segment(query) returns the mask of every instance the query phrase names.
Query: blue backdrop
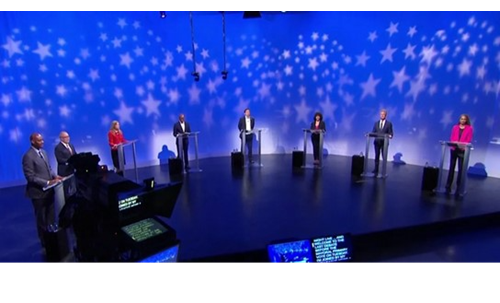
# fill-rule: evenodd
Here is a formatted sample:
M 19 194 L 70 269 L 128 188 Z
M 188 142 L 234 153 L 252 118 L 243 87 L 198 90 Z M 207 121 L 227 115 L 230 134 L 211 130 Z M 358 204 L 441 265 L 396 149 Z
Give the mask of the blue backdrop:
M 222 18 L 219 12 L 194 12 L 193 17 L 195 49 L 193 54 L 189 12 L 167 12 L 167 18 L 161 20 L 158 12 L 0 12 L 0 40 L 1 101 L 0 106 L 0 181 L 2 185 L 23 182 L 21 157 L 29 147 L 29 133 L 39 130 L 45 137 L 45 147 L 54 162 L 53 150 L 61 130 L 68 130 L 78 151 L 91 151 L 100 155 L 102 163 L 111 164 L 106 135 L 112 120 L 120 120 L 126 139 L 138 139 L 138 160 L 141 165 L 157 164 L 161 148 L 174 149 L 172 126 L 180 112 L 185 113 L 193 131 L 200 131 L 200 152 L 202 156 L 227 155 L 239 145 L 237 121 L 247 106 L 256 118 L 256 127 L 265 129 L 262 139 L 264 153 L 289 152 L 302 144 L 302 128 L 308 127 L 316 110 L 323 113 L 327 127 L 325 147 L 330 154 L 351 155 L 364 150 L 364 133 L 371 130 L 381 108 L 386 108 L 396 134 L 390 145 L 390 157 L 399 151 L 407 163 L 421 164 L 439 161 L 439 140 L 447 140 L 452 126 L 463 112 L 470 114 L 475 131 L 471 163 L 484 162 L 490 176 L 500 176 L 499 153 L 500 124 L 498 95 L 500 90 L 500 12 L 343 12 L 263 13 L 261 19 L 242 19 L 242 13 L 226 13 L 226 55 L 228 79 L 223 81 L 220 73 L 224 69 Z M 196 83 L 192 77 L 193 63 L 202 77 Z

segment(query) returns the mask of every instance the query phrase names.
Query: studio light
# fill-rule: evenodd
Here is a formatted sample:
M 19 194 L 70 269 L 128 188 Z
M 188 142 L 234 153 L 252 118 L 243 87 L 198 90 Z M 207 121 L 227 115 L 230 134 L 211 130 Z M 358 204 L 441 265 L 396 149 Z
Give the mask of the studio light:
M 160 16 L 162 19 L 166 18 L 166 12 L 164 11 L 160 11 Z
M 198 82 L 200 80 L 200 76 L 199 72 L 192 72 L 192 76 L 193 76 L 195 81 Z
M 228 71 L 224 70 L 220 73 L 222 74 L 222 79 L 225 80 L 227 79 L 228 75 Z
M 245 11 L 243 15 L 244 20 L 245 19 L 256 18 L 261 18 L 261 14 L 260 11 Z

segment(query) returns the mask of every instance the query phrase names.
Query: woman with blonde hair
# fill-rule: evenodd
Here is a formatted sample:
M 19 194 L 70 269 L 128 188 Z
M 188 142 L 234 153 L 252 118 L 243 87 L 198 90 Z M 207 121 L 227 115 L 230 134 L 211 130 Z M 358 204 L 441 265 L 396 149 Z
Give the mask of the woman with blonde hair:
M 121 144 L 126 143 L 127 141 L 124 137 L 122 130 L 120 128 L 120 124 L 118 121 L 114 120 L 115 121 L 112 121 L 110 129 L 108 133 L 108 142 L 110 146 L 112 159 L 115 170 L 118 174 L 123 174 L 123 173 L 119 168 L 118 146 Z

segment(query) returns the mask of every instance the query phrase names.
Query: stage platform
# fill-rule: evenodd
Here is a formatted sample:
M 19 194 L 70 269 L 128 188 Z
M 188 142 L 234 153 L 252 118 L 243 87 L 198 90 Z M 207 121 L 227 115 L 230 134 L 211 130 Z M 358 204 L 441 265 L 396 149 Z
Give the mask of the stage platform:
M 434 244 L 437 250 L 443 242 L 452 245 L 459 236 L 474 233 L 475 237 L 484 230 L 495 230 L 500 227 L 500 179 L 494 178 L 475 179 L 469 178 L 467 195 L 462 198 L 451 195 L 434 195 L 421 191 L 423 167 L 411 165 L 396 165 L 388 163 L 388 177 L 384 179 L 369 178 L 355 179 L 351 177 L 351 157 L 329 155 L 324 160 L 324 167 L 320 169 L 292 169 L 292 155 L 263 155 L 262 160 L 263 167 L 251 167 L 238 171 L 232 170 L 230 157 L 200 159 L 201 172 L 184 174 L 181 178 L 184 184 L 172 216 L 165 221 L 175 229 L 180 240 L 179 261 L 266 262 L 266 247 L 269 242 L 286 239 L 298 239 L 347 233 L 353 234 L 355 261 L 413 261 L 404 257 L 412 254 L 424 256 L 416 261 L 436 261 L 428 252 Z M 0 262 L 43 262 L 36 234 L 35 221 L 30 200 L 24 197 L 24 186 L 0 189 L 0 226 Z M 139 169 L 139 180 L 154 177 L 157 183 L 170 182 L 168 167 L 153 166 Z M 437 261 L 500 261 L 500 254 L 493 254 L 478 260 L 441 258 Z M 135 173 L 126 170 L 125 177 L 133 179 Z M 497 245 L 496 233 L 491 232 L 491 240 Z M 424 249 L 421 243 L 427 243 Z

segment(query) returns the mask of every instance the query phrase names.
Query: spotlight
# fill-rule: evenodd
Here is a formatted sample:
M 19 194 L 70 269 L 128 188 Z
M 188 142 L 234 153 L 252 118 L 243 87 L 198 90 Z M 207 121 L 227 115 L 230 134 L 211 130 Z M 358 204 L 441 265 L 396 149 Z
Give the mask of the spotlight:
M 200 79 L 200 76 L 198 72 L 192 72 L 192 76 L 194 76 L 194 79 L 197 83 Z
M 243 15 L 244 20 L 245 19 L 254 18 L 261 18 L 261 14 L 260 11 L 245 11 Z
M 166 18 L 166 12 L 164 11 L 160 11 L 160 16 L 162 19 Z
M 228 75 L 228 71 L 224 70 L 220 73 L 222 74 L 222 79 L 225 80 L 227 79 Z

